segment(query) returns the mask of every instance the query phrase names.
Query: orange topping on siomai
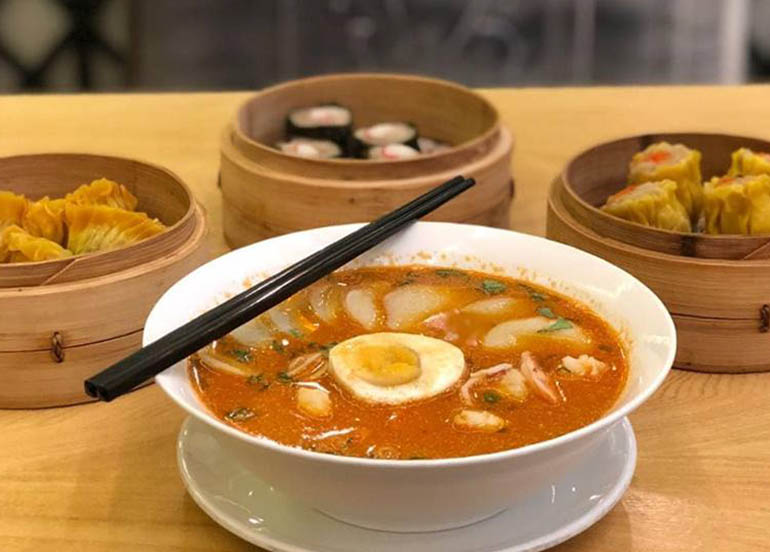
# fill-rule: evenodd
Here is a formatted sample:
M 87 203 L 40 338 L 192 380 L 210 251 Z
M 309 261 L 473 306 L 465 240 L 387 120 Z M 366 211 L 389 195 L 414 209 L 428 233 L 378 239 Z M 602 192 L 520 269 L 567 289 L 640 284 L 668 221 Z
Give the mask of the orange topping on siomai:
M 666 161 L 671 157 L 671 153 L 667 151 L 662 151 L 654 151 L 647 154 L 643 157 L 643 161 L 648 161 L 654 163 L 660 163 Z

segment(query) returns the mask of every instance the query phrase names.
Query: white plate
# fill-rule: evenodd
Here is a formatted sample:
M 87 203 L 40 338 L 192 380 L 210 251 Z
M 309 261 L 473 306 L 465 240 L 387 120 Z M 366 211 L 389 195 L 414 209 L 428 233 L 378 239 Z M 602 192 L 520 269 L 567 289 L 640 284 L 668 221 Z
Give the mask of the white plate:
M 255 477 L 230 458 L 224 455 L 208 427 L 189 417 L 183 425 L 178 440 L 178 462 L 181 475 L 191 497 L 215 521 L 244 540 L 272 551 L 291 552 L 404 552 L 534 552 L 554 546 L 583 531 L 598 521 L 618 502 L 630 483 L 636 463 L 636 440 L 630 423 L 625 417 L 608 431 L 606 437 L 564 476 L 522 502 L 488 519 L 463 528 L 427 533 L 394 533 L 364 529 L 341 522 L 289 499 Z

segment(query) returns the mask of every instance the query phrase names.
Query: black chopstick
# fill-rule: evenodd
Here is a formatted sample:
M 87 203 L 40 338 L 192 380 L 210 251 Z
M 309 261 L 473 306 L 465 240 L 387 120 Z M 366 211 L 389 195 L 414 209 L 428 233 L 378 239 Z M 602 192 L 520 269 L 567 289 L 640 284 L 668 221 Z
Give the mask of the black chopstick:
M 350 234 L 270 277 L 210 310 L 85 381 L 85 390 L 88 395 L 104 401 L 111 401 L 181 360 L 283 301 L 396 233 L 412 222 L 429 213 L 475 184 L 474 180 L 458 176 L 390 213 Z

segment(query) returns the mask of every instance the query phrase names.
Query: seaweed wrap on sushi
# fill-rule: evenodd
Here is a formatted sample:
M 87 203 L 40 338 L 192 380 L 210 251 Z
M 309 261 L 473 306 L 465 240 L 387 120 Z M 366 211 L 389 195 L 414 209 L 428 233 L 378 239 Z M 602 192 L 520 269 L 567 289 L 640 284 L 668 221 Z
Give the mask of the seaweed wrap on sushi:
M 289 138 L 296 137 L 302 137 L 319 140 L 328 140 L 334 142 L 344 149 L 350 141 L 352 126 L 352 114 L 349 109 L 335 104 L 326 104 L 292 110 L 288 115 L 286 121 L 286 133 Z
M 387 160 L 397 160 L 417 157 L 420 155 L 419 151 L 409 146 L 402 144 L 391 144 L 384 146 L 377 146 L 373 147 L 368 150 L 368 159 Z
M 677 183 L 670 179 L 639 184 L 630 185 L 609 197 L 602 210 L 617 217 L 644 225 L 661 229 L 684 232 L 690 232 L 692 228 L 690 218 L 685 208 L 679 201 L 676 194 Z
M 276 147 L 285 153 L 301 157 L 321 159 L 328 159 L 341 157 L 343 153 L 342 148 L 335 142 L 328 140 L 317 140 L 306 138 L 296 137 L 284 142 L 277 143 Z
M 356 129 L 353 135 L 351 145 L 351 153 L 354 157 L 367 158 L 369 157 L 368 153 L 371 148 L 385 146 L 393 144 L 398 144 L 405 145 L 419 152 L 417 128 L 411 124 L 403 122 L 384 122 L 367 127 Z
M 770 174 L 715 177 L 704 185 L 704 232 L 711 234 L 757 234 L 770 233 Z
M 672 180 L 677 184 L 676 195 L 680 202 L 687 212 L 693 224 L 699 219 L 703 202 L 703 191 L 700 167 L 701 153 L 680 144 L 672 144 L 665 142 L 660 142 L 651 145 L 644 150 L 634 155 L 629 166 L 629 183 L 634 184 L 665 180 Z
M 755 152 L 747 148 L 742 148 L 732 153 L 731 161 L 731 166 L 728 172 L 728 176 L 756 175 L 759 174 L 770 174 L 770 153 L 760 152 Z

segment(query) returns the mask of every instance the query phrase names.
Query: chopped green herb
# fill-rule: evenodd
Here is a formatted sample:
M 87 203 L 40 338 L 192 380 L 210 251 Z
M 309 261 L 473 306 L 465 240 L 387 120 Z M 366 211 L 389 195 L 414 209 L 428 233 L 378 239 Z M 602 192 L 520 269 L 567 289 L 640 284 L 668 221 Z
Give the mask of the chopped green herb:
M 282 383 L 290 383 L 294 381 L 294 378 L 286 372 L 281 371 L 277 375 L 277 380 Z
M 435 274 L 442 278 L 447 278 L 452 276 L 456 276 L 467 277 L 466 273 L 459 270 L 453 269 L 435 269 Z
M 487 279 L 482 281 L 481 288 L 486 294 L 491 295 L 495 295 L 503 292 L 508 288 L 505 284 L 496 280 L 491 279 Z
M 428 457 L 424 456 L 412 456 L 407 459 L 409 460 L 425 460 L 429 459 Z
M 262 374 L 255 374 L 257 375 L 252 375 L 247 378 L 247 384 L 258 387 L 259 390 L 263 390 L 267 389 L 271 384 L 264 378 Z
M 298 330 L 293 328 L 289 330 L 289 332 L 293 337 L 298 338 L 302 338 L 303 336 L 303 334 Z
M 546 300 L 547 296 L 539 292 L 530 286 L 523 284 L 518 284 L 521 289 L 525 290 L 528 294 L 531 300 L 538 302 L 542 302 Z
M 538 333 L 548 333 L 572 328 L 573 326 L 569 321 L 563 318 L 559 318 L 558 320 L 545 328 L 538 330 Z
M 251 362 L 252 358 L 250 353 L 248 350 L 238 349 L 234 349 L 229 351 L 230 354 L 236 358 L 239 362 L 243 363 L 247 363 Z
M 320 349 L 324 351 L 328 351 L 332 348 L 336 346 L 339 343 L 337 342 L 331 342 L 320 346 Z
M 257 415 L 250 409 L 245 407 L 239 407 L 225 414 L 224 418 L 230 421 L 244 421 L 252 418 Z
M 537 313 L 545 317 L 552 319 L 556 319 L 557 317 L 549 307 L 540 307 L 537 309 Z
M 273 340 L 271 344 L 271 348 L 275 351 L 280 353 L 284 352 L 285 348 L 283 344 L 279 341 Z
M 483 399 L 485 402 L 493 404 L 496 403 L 500 400 L 500 396 L 496 393 L 491 391 L 486 391 L 483 395 Z
M 416 281 L 412 278 L 407 278 L 403 280 L 398 282 L 396 285 L 398 287 L 411 284 L 415 282 Z

